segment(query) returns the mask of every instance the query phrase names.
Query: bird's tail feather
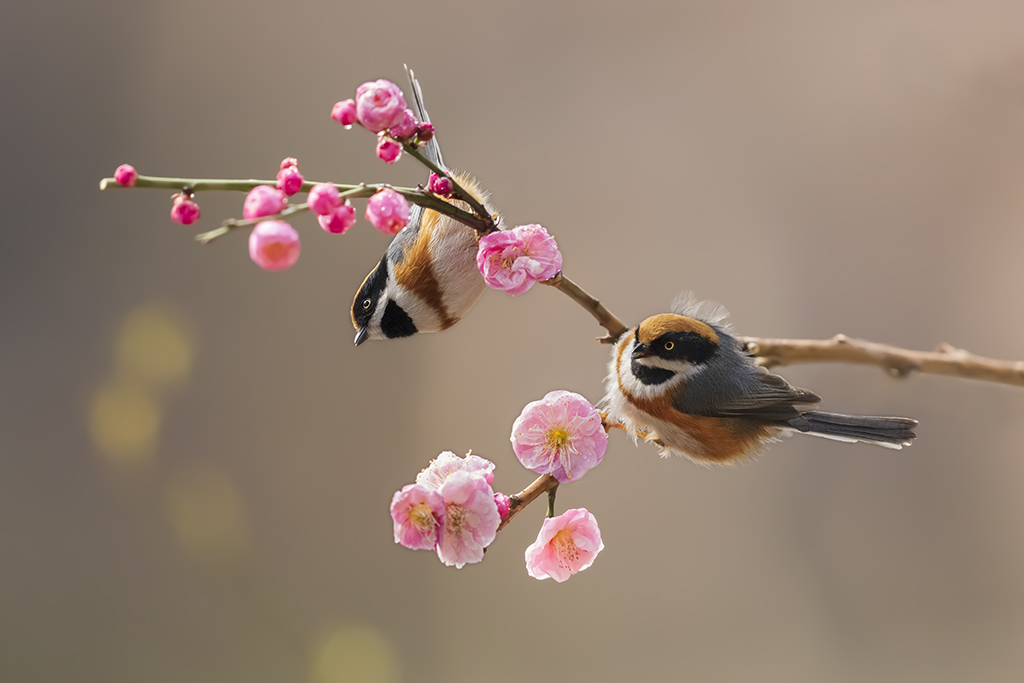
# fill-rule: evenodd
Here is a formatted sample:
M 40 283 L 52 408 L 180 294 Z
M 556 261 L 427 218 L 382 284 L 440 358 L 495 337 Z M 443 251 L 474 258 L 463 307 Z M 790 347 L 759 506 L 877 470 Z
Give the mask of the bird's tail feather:
M 418 121 L 423 122 L 431 122 L 425 106 L 421 87 L 412 70 L 405 64 L 406 73 L 410 84 L 411 98 L 408 102 Z M 423 148 L 426 157 L 440 168 L 447 171 L 447 168 L 444 163 L 436 136 L 435 135 Z
M 893 417 L 857 416 L 816 411 L 803 414 L 802 418 L 807 421 L 798 431 L 812 435 L 841 441 L 869 443 L 897 450 L 910 445 L 916 437 L 913 428 L 917 425 L 917 421 L 911 418 Z

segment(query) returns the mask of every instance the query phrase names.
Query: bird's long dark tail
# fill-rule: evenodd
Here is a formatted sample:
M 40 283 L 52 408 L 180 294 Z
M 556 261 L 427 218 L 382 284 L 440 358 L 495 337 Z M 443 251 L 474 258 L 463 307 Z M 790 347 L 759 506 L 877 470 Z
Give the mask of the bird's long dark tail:
M 806 413 L 790 423 L 793 428 L 804 433 L 840 441 L 869 443 L 892 449 L 900 449 L 905 446 L 909 446 L 916 437 L 913 429 L 918 423 L 912 418 L 894 417 L 856 416 L 816 411 Z

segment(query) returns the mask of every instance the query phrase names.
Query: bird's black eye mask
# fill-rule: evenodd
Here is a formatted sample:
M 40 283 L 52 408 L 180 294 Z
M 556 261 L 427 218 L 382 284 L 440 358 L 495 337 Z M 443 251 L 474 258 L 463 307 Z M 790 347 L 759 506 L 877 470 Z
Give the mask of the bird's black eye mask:
M 677 360 L 697 364 L 704 363 L 712 358 L 719 348 L 718 344 L 698 333 L 689 331 L 666 333 L 654 341 L 650 346 L 652 354 L 667 360 Z
M 386 285 L 387 275 L 387 263 L 385 257 L 369 274 L 359 289 L 352 306 L 351 314 L 354 325 L 361 329 L 368 326 L 372 318 L 378 302 L 383 294 Z

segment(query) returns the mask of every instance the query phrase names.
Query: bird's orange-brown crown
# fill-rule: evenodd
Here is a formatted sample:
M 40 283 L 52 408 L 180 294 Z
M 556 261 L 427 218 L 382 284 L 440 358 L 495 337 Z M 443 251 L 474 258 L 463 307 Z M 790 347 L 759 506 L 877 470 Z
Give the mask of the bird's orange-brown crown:
M 712 327 L 698 320 L 677 314 L 659 314 L 644 320 L 640 325 L 637 332 L 637 337 L 641 343 L 650 344 L 663 335 L 672 332 L 692 332 L 700 335 L 712 341 L 716 344 L 720 343 L 718 335 Z

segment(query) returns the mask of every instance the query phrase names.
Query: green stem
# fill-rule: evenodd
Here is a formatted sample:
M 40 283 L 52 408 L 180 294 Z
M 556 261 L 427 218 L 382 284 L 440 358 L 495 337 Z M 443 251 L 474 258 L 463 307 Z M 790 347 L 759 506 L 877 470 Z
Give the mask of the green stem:
M 557 485 L 556 487 L 549 489 L 547 493 L 548 499 L 547 512 L 546 517 L 551 518 L 555 517 L 555 501 L 557 489 Z
M 484 220 L 486 226 L 483 230 L 476 228 L 481 235 L 496 231 L 498 229 L 485 207 L 462 187 L 458 183 L 452 176 L 421 154 L 417 146 L 404 141 L 403 146 L 406 152 L 436 174 L 449 179 L 452 183 L 456 198 L 466 202 L 477 216 Z

